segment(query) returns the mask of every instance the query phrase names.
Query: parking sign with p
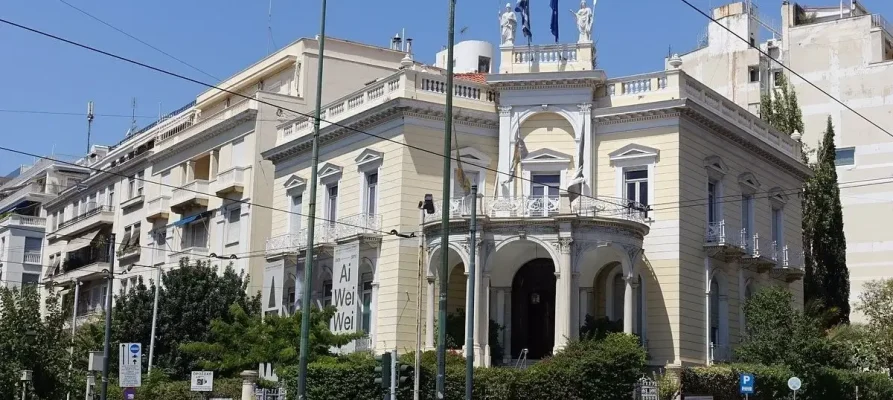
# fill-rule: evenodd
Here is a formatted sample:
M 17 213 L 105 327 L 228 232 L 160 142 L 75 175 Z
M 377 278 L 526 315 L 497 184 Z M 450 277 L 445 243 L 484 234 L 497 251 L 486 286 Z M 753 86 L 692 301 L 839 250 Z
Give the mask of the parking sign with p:
M 753 374 L 747 373 L 741 373 L 739 376 L 739 384 L 740 394 L 746 395 L 754 393 L 755 379 Z

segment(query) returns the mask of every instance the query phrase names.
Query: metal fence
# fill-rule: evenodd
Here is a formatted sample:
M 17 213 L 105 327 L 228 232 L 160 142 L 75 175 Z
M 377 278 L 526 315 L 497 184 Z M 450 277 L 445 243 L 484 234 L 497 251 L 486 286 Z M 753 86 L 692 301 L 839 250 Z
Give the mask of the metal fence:
M 259 388 L 255 389 L 255 394 L 256 400 L 286 400 L 286 392 L 285 388 L 274 388 L 270 389 Z

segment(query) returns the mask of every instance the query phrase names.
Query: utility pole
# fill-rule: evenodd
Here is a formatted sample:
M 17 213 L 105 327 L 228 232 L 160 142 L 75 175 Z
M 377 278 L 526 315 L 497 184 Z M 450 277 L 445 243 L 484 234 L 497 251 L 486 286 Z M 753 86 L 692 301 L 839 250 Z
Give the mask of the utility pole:
M 465 345 L 466 351 L 466 400 L 472 400 L 473 384 L 474 356 L 473 340 L 474 336 L 475 302 L 476 286 L 476 244 L 477 216 L 478 186 L 472 183 L 471 190 L 472 203 L 471 208 L 470 235 L 469 280 L 468 306 L 467 304 L 466 337 Z
M 426 194 L 424 200 L 419 202 L 420 219 L 419 230 L 418 283 L 417 290 L 416 337 L 416 341 L 414 369 L 414 379 L 413 400 L 419 400 L 420 396 L 421 340 L 422 295 L 423 281 L 425 276 L 427 251 L 424 229 L 426 214 L 431 214 L 435 213 L 432 194 Z M 433 313 L 433 310 L 428 311 Z
M 326 11 L 326 0 L 322 0 L 321 11 L 320 32 L 318 42 L 318 67 L 314 121 L 314 131 L 312 139 L 312 153 L 308 217 L 309 225 L 307 229 L 307 248 L 305 258 L 304 283 L 302 297 L 302 319 L 300 343 L 299 375 L 298 390 L 298 400 L 304 400 L 306 396 L 307 368 L 309 352 L 309 345 L 311 302 L 311 293 L 313 270 L 314 239 L 316 218 L 317 177 L 318 173 L 320 120 L 322 101 Z
M 151 267 L 156 268 L 156 279 L 155 283 L 153 311 L 152 315 L 151 330 L 148 366 L 148 373 L 151 374 L 153 365 L 157 318 L 161 279 L 161 275 L 162 271 L 160 266 L 156 266 L 154 262 L 155 253 L 157 252 L 157 244 L 158 242 L 157 237 L 158 233 L 153 233 L 154 240 L 153 238 L 152 254 L 150 258 L 150 263 Z
M 454 57 L 454 29 L 456 0 L 448 0 L 449 4 L 448 32 L 447 71 L 446 83 L 445 126 L 443 149 L 443 173 L 442 197 L 443 201 L 441 229 L 441 265 L 438 276 L 440 283 L 438 319 L 437 365 L 436 386 L 436 398 L 440 400 L 445 398 L 446 314 L 448 286 L 448 260 L 450 192 L 451 156 L 452 127 L 453 85 Z
M 102 378 L 101 395 L 101 400 L 107 400 L 107 395 L 109 379 L 110 338 L 111 332 L 112 311 L 115 255 L 114 253 L 115 233 L 109 235 L 108 244 L 108 251 L 109 263 L 107 278 L 108 282 L 107 287 L 107 293 L 105 315 L 105 328 L 104 349 Z
M 77 306 L 79 301 L 79 288 L 82 283 L 78 280 L 73 278 L 74 294 L 74 300 L 72 308 L 71 331 L 72 341 L 76 332 L 77 310 Z M 69 349 L 70 359 L 68 376 L 70 377 L 73 366 L 73 360 L 74 346 L 73 342 Z M 70 399 L 70 392 L 68 392 L 65 399 Z

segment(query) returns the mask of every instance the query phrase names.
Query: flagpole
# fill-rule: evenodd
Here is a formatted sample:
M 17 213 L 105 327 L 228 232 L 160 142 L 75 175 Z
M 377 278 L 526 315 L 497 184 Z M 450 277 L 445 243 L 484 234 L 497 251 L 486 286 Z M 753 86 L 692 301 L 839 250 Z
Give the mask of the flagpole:
M 436 399 L 445 399 L 445 369 L 446 316 L 448 281 L 449 226 L 450 182 L 451 157 L 443 157 L 442 190 L 441 246 L 440 244 L 441 262 L 439 274 L 440 285 L 438 319 L 436 394 Z M 445 127 L 443 147 L 443 155 L 449 155 L 453 132 L 452 127 L 454 48 L 454 29 L 456 0 L 449 0 L 447 67 L 445 114 Z
M 316 216 L 317 178 L 318 172 L 320 120 L 322 100 L 324 55 L 326 14 L 326 0 L 321 1 L 321 13 L 320 32 L 318 42 L 318 65 L 314 121 L 314 132 L 312 138 L 312 156 L 310 178 L 310 195 L 308 212 L 307 245 L 305 260 L 304 280 L 302 297 L 301 318 L 298 395 L 299 400 L 306 400 L 307 372 L 309 346 L 311 303 L 311 292 L 313 276 L 314 239 Z

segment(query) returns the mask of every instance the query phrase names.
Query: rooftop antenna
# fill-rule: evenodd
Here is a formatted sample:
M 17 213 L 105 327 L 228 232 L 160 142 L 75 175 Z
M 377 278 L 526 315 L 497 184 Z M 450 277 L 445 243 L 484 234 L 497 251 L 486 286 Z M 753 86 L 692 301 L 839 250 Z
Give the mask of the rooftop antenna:
M 92 122 L 94 118 L 94 104 L 92 101 L 88 101 L 87 110 L 87 120 L 88 124 L 87 135 L 87 154 L 89 155 L 91 148 L 91 138 Z M 53 148 L 53 152 L 55 155 L 55 144 Z
M 130 137 L 129 136 L 136 132 L 137 124 L 135 116 L 135 112 L 137 105 L 137 101 L 135 97 L 131 100 L 132 114 L 131 125 L 126 135 L 126 136 Z

